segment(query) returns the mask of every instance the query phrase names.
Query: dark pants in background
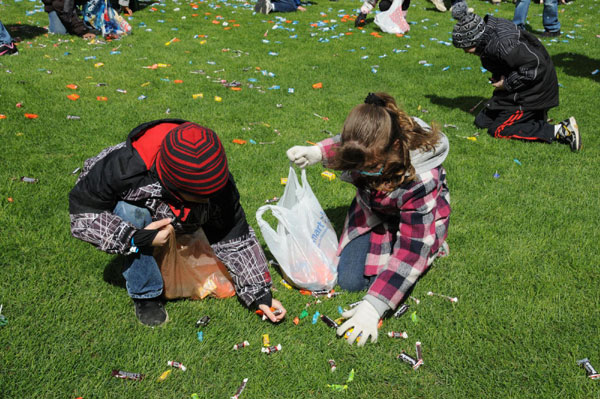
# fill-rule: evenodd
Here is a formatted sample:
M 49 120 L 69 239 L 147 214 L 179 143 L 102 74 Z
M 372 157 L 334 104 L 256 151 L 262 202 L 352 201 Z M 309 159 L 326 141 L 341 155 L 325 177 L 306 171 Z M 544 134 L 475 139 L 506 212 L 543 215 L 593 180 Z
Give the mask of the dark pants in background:
M 491 110 L 485 107 L 475 118 L 475 125 L 479 128 L 487 128 L 489 134 L 496 138 L 518 139 L 534 141 L 541 141 L 549 143 L 555 139 L 554 126 L 547 122 L 547 110 L 528 111 L 518 110 Z
M 280 0 L 272 2 L 273 6 L 273 11 L 280 12 L 291 12 L 296 11 L 297 7 L 297 6 L 294 0 Z

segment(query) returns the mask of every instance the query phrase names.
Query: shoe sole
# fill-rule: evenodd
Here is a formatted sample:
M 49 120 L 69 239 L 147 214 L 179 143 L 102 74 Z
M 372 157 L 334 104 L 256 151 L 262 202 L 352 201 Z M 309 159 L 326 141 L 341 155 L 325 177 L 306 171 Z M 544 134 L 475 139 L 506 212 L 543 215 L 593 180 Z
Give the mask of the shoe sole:
M 442 12 L 446 12 L 447 10 L 447 9 L 444 4 L 440 0 L 434 1 L 432 0 L 432 4 L 435 6 L 438 11 Z
M 579 151 L 581 148 L 581 144 L 580 135 L 577 123 L 575 118 L 570 116 L 569 120 L 569 124 L 572 126 L 573 130 L 572 134 L 574 138 L 574 140 L 571 144 L 571 150 L 574 151 Z
M 164 321 L 162 323 L 153 325 L 146 324 L 142 323 L 137 313 L 137 311 L 134 311 L 134 313 L 138 322 L 142 325 L 148 327 L 152 328 L 164 325 L 165 324 L 170 321 L 169 316 L 167 310 L 163 307 L 166 316 Z
M 152 328 L 162 326 L 166 324 L 166 323 L 170 321 L 169 316 L 167 311 L 165 309 L 166 316 L 165 320 L 162 323 L 154 325 L 150 325 L 142 323 L 136 315 L 136 318 L 141 325 Z

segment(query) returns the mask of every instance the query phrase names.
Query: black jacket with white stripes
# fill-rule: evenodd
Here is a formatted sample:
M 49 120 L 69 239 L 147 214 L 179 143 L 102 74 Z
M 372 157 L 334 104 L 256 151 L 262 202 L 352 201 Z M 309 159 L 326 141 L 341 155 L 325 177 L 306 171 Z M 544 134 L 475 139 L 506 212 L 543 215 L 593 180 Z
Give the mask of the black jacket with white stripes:
M 164 119 L 143 124 L 132 130 L 127 141 L 105 149 L 96 156 L 86 160 L 77 182 L 69 195 L 69 207 L 72 236 L 90 243 L 101 250 L 110 253 L 129 254 L 132 246 L 131 240 L 137 229 L 130 223 L 123 220 L 113 212 L 118 201 L 124 201 L 149 210 L 154 221 L 166 218 L 175 218 L 173 223 L 176 233 L 190 233 L 202 227 L 216 255 L 226 266 L 232 277 L 238 297 L 248 306 L 263 303 L 271 305 L 271 279 L 266 258 L 254 233 L 246 221 L 245 214 L 239 201 L 240 197 L 232 175 L 225 187 L 210 198 L 207 204 L 185 204 L 175 198 L 161 184 L 153 166 L 147 166 L 133 143 L 149 130 L 162 124 L 181 124 L 187 121 L 174 119 Z
M 547 110 L 559 104 L 558 82 L 553 63 L 547 51 L 539 39 L 532 34 L 520 29 L 511 21 L 487 15 L 484 19 L 486 26 L 482 39 L 475 52 L 480 56 L 483 67 L 491 72 L 495 80 L 499 80 L 504 75 L 504 90 L 496 89 L 486 105 L 491 109 Z

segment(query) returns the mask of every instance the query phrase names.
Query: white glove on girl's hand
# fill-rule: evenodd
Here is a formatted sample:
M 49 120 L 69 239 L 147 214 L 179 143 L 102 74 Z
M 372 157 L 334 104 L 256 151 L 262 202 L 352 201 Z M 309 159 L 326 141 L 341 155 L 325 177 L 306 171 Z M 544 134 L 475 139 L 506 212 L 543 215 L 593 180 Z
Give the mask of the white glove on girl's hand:
M 343 313 L 341 317 L 348 318 L 337 330 L 337 335 L 341 336 L 346 331 L 353 327 L 353 331 L 349 335 L 347 340 L 350 345 L 354 343 L 359 334 L 363 333 L 357 345 L 362 347 L 366 342 L 370 336 L 373 343 L 376 343 L 378 335 L 377 327 L 380 317 L 375 307 L 365 300 L 363 300 L 359 305 L 352 309 Z
M 286 154 L 290 161 L 294 162 L 298 167 L 303 168 L 307 166 L 316 164 L 322 160 L 322 154 L 320 148 L 317 146 L 295 146 L 287 150 Z
M 362 6 L 361 7 L 360 12 L 364 14 L 368 14 L 373 8 L 373 5 L 368 2 L 364 2 Z

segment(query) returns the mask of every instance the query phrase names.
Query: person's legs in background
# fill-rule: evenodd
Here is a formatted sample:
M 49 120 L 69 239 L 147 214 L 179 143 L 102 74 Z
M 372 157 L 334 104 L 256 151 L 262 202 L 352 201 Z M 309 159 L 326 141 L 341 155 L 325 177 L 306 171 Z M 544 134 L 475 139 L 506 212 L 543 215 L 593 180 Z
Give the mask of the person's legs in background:
M 513 21 L 518 28 L 525 30 L 525 26 L 527 19 L 528 11 L 530 4 L 530 0 L 517 0 L 516 3 Z
M 279 1 L 272 2 L 272 11 L 279 12 L 291 12 L 296 11 L 297 7 L 295 1 L 293 0 L 277 0 Z
M 556 36 L 560 35 L 561 24 L 558 19 L 558 0 L 544 0 L 543 17 L 543 24 L 545 31 L 544 33 L 547 33 L 548 36 Z
M 64 35 L 68 34 L 66 29 L 60 20 L 60 19 L 55 11 L 53 11 L 48 14 L 49 20 L 48 32 L 54 34 Z
M 12 38 L 7 30 L 0 20 L 0 56 L 5 55 L 14 55 L 18 54 L 18 50 L 14 43 Z
M 9 44 L 13 42 L 12 38 L 6 28 L 2 23 L 0 20 L 0 45 L 5 44 Z

